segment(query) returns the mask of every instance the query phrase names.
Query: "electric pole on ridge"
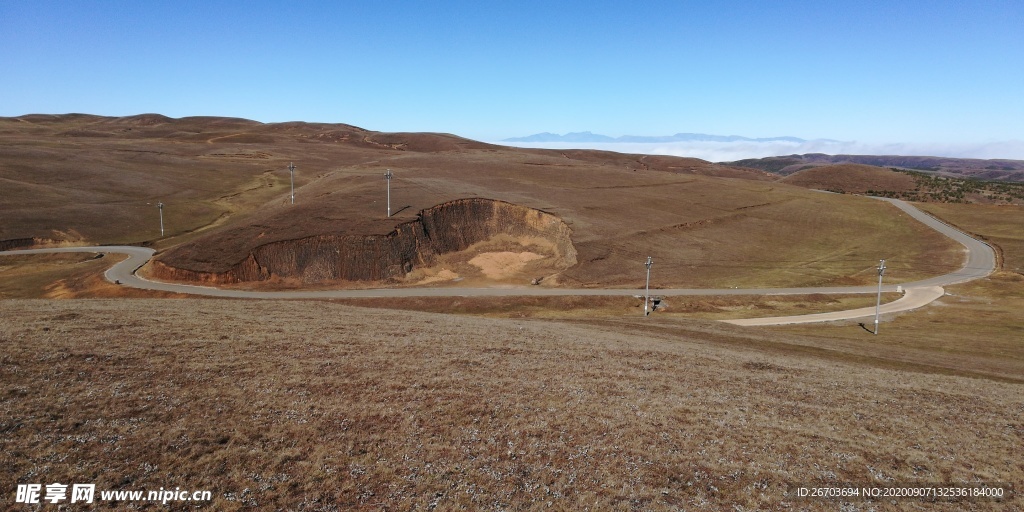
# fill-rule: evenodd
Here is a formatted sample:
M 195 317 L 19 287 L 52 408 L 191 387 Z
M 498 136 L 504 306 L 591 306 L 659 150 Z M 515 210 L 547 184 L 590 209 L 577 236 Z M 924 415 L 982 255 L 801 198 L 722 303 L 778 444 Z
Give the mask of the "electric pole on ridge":
M 387 169 L 384 177 L 387 183 L 387 217 L 391 217 L 390 198 L 390 182 L 393 176 L 392 170 Z
M 879 321 L 880 307 L 882 284 L 883 275 L 886 268 L 884 259 L 881 259 L 877 269 L 879 278 L 878 283 L 878 289 L 874 322 L 874 335 L 878 335 Z
M 294 172 L 296 168 L 291 161 L 287 169 L 290 171 L 291 191 L 291 204 L 294 204 Z
M 649 315 L 648 309 L 649 299 L 649 289 L 650 275 L 650 271 L 653 261 L 651 257 L 648 257 L 645 265 L 647 269 L 647 275 L 645 291 L 645 295 L 644 312 L 645 316 Z
M 158 207 L 160 223 L 160 227 L 161 237 L 165 236 L 164 235 L 164 228 L 163 211 L 164 205 L 162 202 L 158 202 L 157 207 Z

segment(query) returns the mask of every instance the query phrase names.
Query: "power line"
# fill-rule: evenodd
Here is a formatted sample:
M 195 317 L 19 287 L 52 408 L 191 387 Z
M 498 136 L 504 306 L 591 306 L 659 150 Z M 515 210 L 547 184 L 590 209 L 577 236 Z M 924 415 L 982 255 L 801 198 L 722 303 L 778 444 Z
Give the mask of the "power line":
M 287 169 L 290 171 L 291 191 L 291 204 L 294 204 L 294 172 L 296 168 L 291 161 Z
M 163 237 L 165 232 L 164 228 L 163 211 L 164 205 L 162 202 L 158 202 L 157 207 L 158 207 L 160 223 L 160 229 L 161 237 Z
M 882 283 L 884 272 L 886 268 L 884 259 L 881 259 L 877 269 L 879 278 L 878 285 L 878 292 L 876 304 L 876 309 L 874 323 L 874 334 L 877 335 L 878 333 L 879 321 L 880 307 Z
M 393 177 L 393 173 L 389 168 L 384 175 L 385 179 L 387 183 L 387 217 L 391 218 L 390 195 L 390 183 Z
M 650 270 L 653 264 L 653 260 L 652 257 L 648 256 L 645 265 L 647 269 L 647 278 L 646 283 L 645 294 L 644 313 L 645 317 L 649 315 L 648 309 L 649 299 Z

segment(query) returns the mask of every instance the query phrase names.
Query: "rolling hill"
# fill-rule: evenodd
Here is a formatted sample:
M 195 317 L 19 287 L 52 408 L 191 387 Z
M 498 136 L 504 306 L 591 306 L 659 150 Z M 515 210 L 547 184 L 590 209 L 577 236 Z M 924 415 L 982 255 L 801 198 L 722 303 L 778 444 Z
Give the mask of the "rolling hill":
M 879 167 L 856 164 L 838 164 L 810 168 L 798 171 L 783 178 L 779 182 L 810 188 L 843 193 L 864 194 L 870 191 L 884 190 L 898 192 L 912 192 L 916 186 L 914 178 L 910 175 Z
M 947 176 L 993 181 L 1024 182 L 1024 161 L 1000 159 L 989 160 L 922 156 L 805 154 L 740 160 L 725 164 L 761 170 L 777 174 L 786 175 L 808 168 L 832 164 L 857 164 L 913 170 Z
M 1024 184 L 1003 182 L 983 181 L 942 176 L 918 172 L 856 164 L 830 164 L 805 168 L 784 176 L 778 181 L 814 189 L 849 194 L 864 194 L 874 196 L 890 197 L 912 201 L 940 203 L 961 203 L 1007 205 L 1024 205 Z
M 886 318 L 877 337 L 855 322 L 750 329 L 701 319 L 811 311 L 839 297 L 678 299 L 655 315 L 641 316 L 640 299 L 575 297 L 306 300 L 171 299 L 171 294 L 129 289 L 102 280 L 109 257 L 4 255 L 0 263 L 1 480 L 9 483 L 90 482 L 101 492 L 167 489 L 209 490 L 210 509 L 378 510 L 382 509 L 723 510 L 840 509 L 1015 510 L 1020 500 L 1024 359 L 1020 313 L 1024 305 L 1024 206 L 928 203 L 921 207 L 999 247 L 1000 271 L 983 280 L 955 285 L 930 307 Z M 651 284 L 702 286 L 874 282 L 877 258 L 889 258 L 888 282 L 941 273 L 958 264 L 961 250 L 874 199 L 808 190 L 808 186 L 861 194 L 870 186 L 905 190 L 916 177 L 882 168 L 847 164 L 803 170 L 785 177 L 697 160 L 588 151 L 506 149 L 444 134 L 381 133 L 347 125 L 297 123 L 263 124 L 240 119 L 37 115 L 0 119 L 0 239 L 4 244 L 131 243 L 153 246 L 171 278 L 226 280 L 234 268 L 279 270 L 227 286 L 526 286 L 529 278 L 544 277 L 539 286 L 639 286 L 647 255 L 655 258 Z M 801 498 L 798 486 L 895 489 L 938 485 L 1006 491 L 1003 497 Z M 412 250 L 415 267 L 373 280 L 330 279 L 333 270 L 396 269 L 367 263 Z M 391 169 L 392 218 L 386 217 L 384 170 Z M 164 202 L 168 235 L 159 236 L 156 202 Z M 296 204 L 290 205 L 289 162 L 296 163 Z M 40 300 L 37 288 L 54 297 L 87 297 L 91 300 Z
M 490 145 L 447 134 L 376 132 L 345 124 L 289 123 L 265 124 L 242 119 L 203 117 L 173 119 L 154 114 L 117 118 L 78 115 L 35 115 L 0 119 L 0 177 L 5 183 L 0 237 L 8 246 L 28 243 L 145 244 L 160 249 L 152 270 L 158 277 L 255 286 L 403 286 L 427 283 L 516 284 L 538 282 L 546 286 L 636 287 L 647 255 L 657 261 L 655 287 L 801 286 L 869 283 L 878 258 L 890 258 L 895 279 L 912 279 L 945 272 L 959 264 L 959 249 L 949 241 L 869 199 L 825 195 L 780 182 L 764 172 L 685 158 L 594 151 L 522 149 Z M 417 230 L 436 211 L 450 234 L 402 235 L 403 230 Z M 387 217 L 384 171 L 395 173 L 391 185 L 392 217 Z M 295 162 L 296 204 L 290 205 L 289 162 Z M 163 203 L 167 235 L 160 238 L 157 202 Z M 552 231 L 531 220 L 543 218 L 565 226 Z M 445 205 L 465 205 L 462 214 L 433 210 Z M 568 245 L 547 235 L 561 230 L 568 234 Z M 480 213 L 494 211 L 490 227 Z

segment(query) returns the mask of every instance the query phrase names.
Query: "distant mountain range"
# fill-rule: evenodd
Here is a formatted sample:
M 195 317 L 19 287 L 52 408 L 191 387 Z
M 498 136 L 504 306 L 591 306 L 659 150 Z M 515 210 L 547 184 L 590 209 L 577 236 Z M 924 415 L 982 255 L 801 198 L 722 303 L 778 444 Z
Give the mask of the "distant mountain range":
M 506 138 L 503 142 L 532 142 L 536 143 L 553 142 L 584 143 L 655 143 L 678 142 L 785 142 L 800 143 L 807 142 L 807 140 L 789 136 L 765 138 L 751 138 L 733 135 L 727 136 L 692 133 L 679 133 L 667 136 L 638 136 L 626 135 L 615 138 L 586 131 L 570 133 L 562 135 L 546 132 L 523 137 Z

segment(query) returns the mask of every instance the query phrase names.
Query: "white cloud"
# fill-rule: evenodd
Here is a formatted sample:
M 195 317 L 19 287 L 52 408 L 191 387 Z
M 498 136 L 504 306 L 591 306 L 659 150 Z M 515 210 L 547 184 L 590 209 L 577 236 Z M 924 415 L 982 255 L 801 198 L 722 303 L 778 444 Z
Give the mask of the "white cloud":
M 497 142 L 496 144 L 520 147 L 555 149 L 594 149 L 627 153 L 680 156 L 697 158 L 713 162 L 735 161 L 741 159 L 811 153 L 869 155 L 930 156 L 944 157 L 989 159 L 1024 159 L 1024 141 L 1013 140 L 975 144 L 943 144 L 897 143 L 878 144 L 835 141 L 808 141 L 803 143 L 787 142 L 681 142 L 659 143 L 529 143 Z

